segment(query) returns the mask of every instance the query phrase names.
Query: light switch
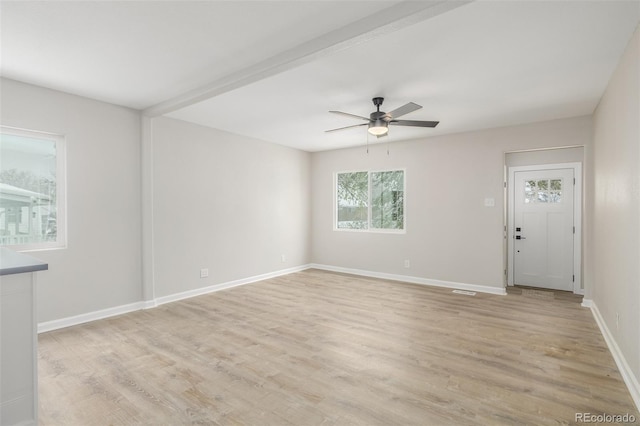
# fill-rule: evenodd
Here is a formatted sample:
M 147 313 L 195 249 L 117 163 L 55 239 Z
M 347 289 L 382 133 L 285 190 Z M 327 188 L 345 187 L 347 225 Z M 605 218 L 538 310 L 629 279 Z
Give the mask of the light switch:
M 484 206 L 487 207 L 495 207 L 495 199 L 493 198 L 485 198 L 484 201 Z

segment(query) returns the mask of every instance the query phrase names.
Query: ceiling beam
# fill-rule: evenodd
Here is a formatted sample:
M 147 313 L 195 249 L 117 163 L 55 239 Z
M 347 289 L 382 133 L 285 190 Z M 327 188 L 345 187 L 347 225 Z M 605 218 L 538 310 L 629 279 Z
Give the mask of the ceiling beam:
M 475 0 L 461 0 L 455 1 L 441 0 L 439 1 L 403 1 L 338 29 L 306 42 L 232 74 L 216 80 L 206 85 L 159 103 L 144 110 L 143 115 L 150 117 L 164 115 L 216 96 L 294 68 L 322 57 L 374 39 L 429 19 L 469 3 Z

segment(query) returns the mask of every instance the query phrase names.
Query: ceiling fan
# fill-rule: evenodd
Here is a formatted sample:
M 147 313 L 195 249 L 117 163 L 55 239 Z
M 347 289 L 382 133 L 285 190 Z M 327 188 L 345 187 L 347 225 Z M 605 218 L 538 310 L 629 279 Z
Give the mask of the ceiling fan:
M 373 104 L 377 107 L 377 111 L 371 113 L 369 118 L 363 117 L 358 115 L 337 111 L 329 111 L 329 112 L 368 121 L 365 123 L 359 124 L 328 130 L 324 132 L 330 132 L 367 125 L 369 133 L 380 138 L 387 135 L 389 129 L 389 125 L 425 127 L 436 127 L 439 121 L 396 120 L 397 118 L 423 107 L 412 102 L 410 102 L 388 113 L 379 110 L 385 98 L 380 97 L 376 97 L 372 99 Z

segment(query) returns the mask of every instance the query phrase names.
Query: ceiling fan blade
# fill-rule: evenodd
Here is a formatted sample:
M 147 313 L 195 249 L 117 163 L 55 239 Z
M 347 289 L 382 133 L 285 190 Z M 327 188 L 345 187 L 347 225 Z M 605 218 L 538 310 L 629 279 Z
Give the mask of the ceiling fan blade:
M 428 121 L 406 120 L 391 120 L 390 124 L 402 126 L 406 126 L 427 127 L 436 127 L 439 123 L 439 121 Z
M 410 102 L 386 114 L 384 118 L 390 117 L 391 121 L 392 120 L 409 113 L 422 108 L 423 107 L 412 102 Z
M 339 111 L 328 111 L 331 113 L 338 114 L 354 118 L 362 119 L 363 120 L 370 121 L 370 119 L 365 117 L 360 116 L 353 114 L 343 112 Z
M 346 129 L 353 128 L 357 127 L 364 126 L 368 125 L 368 123 L 362 123 L 364 124 L 360 124 L 343 127 L 334 129 L 326 130 L 325 133 L 330 132 L 332 132 Z

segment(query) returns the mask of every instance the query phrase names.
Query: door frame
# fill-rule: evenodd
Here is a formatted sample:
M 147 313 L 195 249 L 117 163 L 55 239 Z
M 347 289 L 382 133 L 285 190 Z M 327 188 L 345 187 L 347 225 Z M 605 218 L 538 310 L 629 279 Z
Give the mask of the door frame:
M 507 286 L 514 286 L 514 231 L 511 225 L 514 223 L 515 207 L 514 195 L 515 177 L 515 172 L 528 171 L 540 171 L 558 169 L 574 169 L 574 217 L 573 219 L 575 228 L 574 239 L 574 251 L 573 268 L 574 272 L 573 293 L 578 294 L 584 294 L 584 290 L 582 287 L 582 183 L 583 179 L 582 172 L 582 163 L 576 162 L 566 163 L 546 164 L 526 166 L 515 166 L 507 168 L 508 180 L 506 194 L 507 200 L 506 241 L 507 251 Z

